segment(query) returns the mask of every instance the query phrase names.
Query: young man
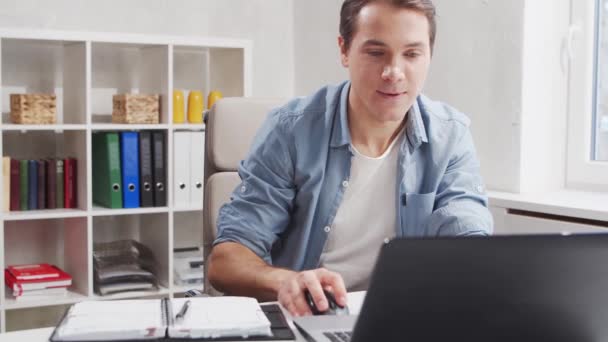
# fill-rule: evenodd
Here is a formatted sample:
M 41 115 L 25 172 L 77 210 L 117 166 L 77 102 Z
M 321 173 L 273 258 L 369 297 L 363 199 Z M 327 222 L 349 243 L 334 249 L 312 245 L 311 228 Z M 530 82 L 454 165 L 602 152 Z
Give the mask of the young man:
M 211 256 L 208 275 L 214 287 L 227 293 L 253 296 L 263 300 L 277 300 L 294 315 L 311 314 L 303 292 L 308 289 L 321 312 L 329 306 L 322 290 L 332 290 L 340 306 L 346 304 L 346 290 L 366 289 L 380 245 L 392 237 L 487 235 L 491 233 L 492 221 L 466 116 L 447 106 L 420 95 L 430 64 L 436 29 L 434 4 L 429 0 L 345 0 L 341 12 L 339 45 L 342 63 L 350 72 L 350 81 L 337 86 L 326 87 L 309 97 L 294 100 L 272 112 L 258 133 L 249 155 L 241 164 L 239 171 L 242 183 L 235 191 L 231 202 L 221 208 L 218 223 L 218 236 Z

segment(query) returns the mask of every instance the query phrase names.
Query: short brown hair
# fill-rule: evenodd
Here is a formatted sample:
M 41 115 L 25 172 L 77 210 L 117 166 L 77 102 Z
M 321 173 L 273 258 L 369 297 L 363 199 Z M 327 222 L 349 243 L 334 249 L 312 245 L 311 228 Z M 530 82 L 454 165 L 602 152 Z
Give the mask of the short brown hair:
M 388 3 L 397 8 L 401 8 L 408 9 L 420 12 L 425 15 L 429 23 L 429 27 L 430 47 L 432 52 L 436 35 L 436 10 L 434 5 L 431 0 L 345 0 L 342 5 L 340 15 L 340 26 L 339 30 L 344 42 L 345 51 L 349 49 L 354 35 L 356 31 L 356 24 L 358 16 L 362 8 L 371 3 L 380 2 Z

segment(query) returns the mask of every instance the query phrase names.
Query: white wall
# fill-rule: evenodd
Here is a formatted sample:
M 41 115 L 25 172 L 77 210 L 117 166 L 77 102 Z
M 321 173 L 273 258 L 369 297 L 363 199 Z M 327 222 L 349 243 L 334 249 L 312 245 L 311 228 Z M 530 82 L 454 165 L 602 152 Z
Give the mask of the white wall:
M 288 97 L 293 95 L 294 83 L 293 34 L 293 0 L 106 0 L 102 1 L 62 0 L 47 1 L 43 0 L 1 0 L 0 5 L 0 26 L 14 27 L 113 32 L 213 36 L 253 40 L 253 96 L 274 97 Z
M 339 49 L 337 43 L 337 38 L 339 34 L 339 18 L 340 8 L 343 0 L 294 0 L 294 37 L 295 81 L 295 94 L 300 96 L 309 94 L 326 84 L 338 83 L 348 78 L 347 70 L 341 67 Z
M 432 98 L 446 102 L 467 114 L 472 119 L 472 130 L 487 187 L 495 189 L 504 189 L 517 190 L 519 182 L 520 138 L 522 103 L 521 91 L 522 77 L 522 57 L 524 10 L 524 0 L 495 1 L 467 0 L 435 0 L 438 14 L 438 33 L 435 52 L 425 91 Z

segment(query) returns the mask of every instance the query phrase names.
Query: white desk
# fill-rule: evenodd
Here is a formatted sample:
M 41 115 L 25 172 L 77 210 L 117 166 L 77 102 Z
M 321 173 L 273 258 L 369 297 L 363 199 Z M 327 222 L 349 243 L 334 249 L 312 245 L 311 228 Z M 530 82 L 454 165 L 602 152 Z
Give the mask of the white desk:
M 48 328 L 45 328 L 26 330 L 12 332 L 0 334 L 0 342 L 47 342 L 53 331 L 53 326 Z M 365 296 L 365 292 L 354 292 L 348 294 L 349 311 L 353 314 L 358 314 Z M 296 337 L 296 342 L 304 342 L 306 341 L 292 323 L 290 315 L 283 309 L 286 318 Z

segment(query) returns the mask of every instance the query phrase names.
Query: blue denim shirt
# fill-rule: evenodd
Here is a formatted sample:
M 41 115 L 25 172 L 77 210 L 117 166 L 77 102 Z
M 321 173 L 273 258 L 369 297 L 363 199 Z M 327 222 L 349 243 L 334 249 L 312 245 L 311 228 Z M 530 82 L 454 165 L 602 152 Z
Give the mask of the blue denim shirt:
M 316 269 L 328 235 L 350 177 L 352 154 L 347 112 L 350 81 L 340 85 L 325 87 L 309 97 L 295 99 L 283 106 L 272 111 L 258 132 L 247 157 L 239 166 L 239 175 L 242 182 L 235 190 L 230 201 L 220 209 L 217 225 L 218 235 L 213 245 L 228 241 L 237 242 L 247 247 L 270 264 L 295 270 Z M 467 117 L 454 109 L 420 95 L 406 116 L 406 139 L 402 139 L 399 152 L 396 206 L 396 235 L 402 237 L 487 235 L 491 233 L 493 224 L 487 205 L 487 201 Z

